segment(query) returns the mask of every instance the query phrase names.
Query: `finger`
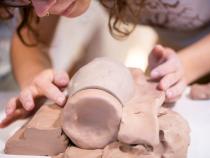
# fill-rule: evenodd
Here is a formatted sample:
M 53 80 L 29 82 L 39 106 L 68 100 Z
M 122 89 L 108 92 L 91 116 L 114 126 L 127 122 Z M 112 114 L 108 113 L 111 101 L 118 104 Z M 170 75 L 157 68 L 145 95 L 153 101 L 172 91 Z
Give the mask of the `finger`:
M 179 81 L 182 76 L 182 73 L 181 72 L 177 72 L 175 73 L 171 73 L 165 76 L 161 79 L 159 84 L 158 87 L 159 89 L 164 90 L 164 91 L 168 89 L 175 84 L 175 83 Z
M 170 103 L 168 104 L 173 103 L 174 103 L 180 98 L 181 98 L 182 95 L 180 95 L 173 98 L 168 99 L 170 98 L 166 98 L 165 103 Z
M 68 85 L 69 81 L 69 77 L 67 73 L 65 72 L 57 72 L 54 74 L 54 78 L 53 83 L 60 88 L 66 87 Z
M 6 118 L 1 121 L 0 124 L 0 128 L 5 128 L 6 127 L 15 121 L 19 119 L 26 118 L 24 117 L 28 116 L 29 113 L 27 112 L 23 109 L 19 109 L 15 110 L 11 115 L 6 116 Z
M 24 90 L 20 93 L 20 97 L 18 98 L 20 98 L 20 102 L 21 102 L 23 107 L 28 111 L 30 111 L 34 109 L 35 103 L 34 105 L 34 100 L 32 92 L 30 89 L 31 88 L 28 88 Z
M 9 115 L 13 113 L 17 107 L 17 99 L 19 98 L 15 97 L 11 99 L 10 100 L 6 106 L 6 115 Z
M 152 51 L 152 54 L 155 55 L 156 58 L 161 58 L 165 56 L 165 48 L 161 45 L 156 45 Z
M 148 61 L 149 65 L 149 69 L 151 70 L 155 67 L 165 61 L 163 59 L 164 55 L 165 57 L 165 52 L 164 48 L 160 45 L 156 45 L 158 46 L 155 46 L 149 56 L 149 60 Z
M 166 97 L 169 102 L 172 102 L 176 100 L 181 96 L 183 92 L 186 87 L 185 81 L 183 80 L 180 81 L 174 86 L 166 91 Z
M 174 60 L 169 60 L 164 63 L 160 65 L 154 69 L 153 69 L 151 73 L 151 77 L 154 79 L 160 78 L 166 75 L 167 74 L 172 73 L 176 71 L 177 71 L 178 68 L 179 70 L 178 65 Z
M 52 100 L 59 105 L 64 105 L 66 100 L 66 98 L 64 94 L 53 84 L 49 82 L 45 81 L 42 81 L 40 82 L 36 85 L 40 87 L 39 88 L 42 94 L 48 98 Z

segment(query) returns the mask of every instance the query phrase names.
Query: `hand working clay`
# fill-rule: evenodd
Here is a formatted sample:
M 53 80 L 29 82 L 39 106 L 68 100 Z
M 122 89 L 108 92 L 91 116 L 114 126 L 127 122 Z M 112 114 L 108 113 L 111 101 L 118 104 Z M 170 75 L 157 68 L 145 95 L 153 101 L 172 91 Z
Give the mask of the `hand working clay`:
M 42 106 L 38 111 L 34 117 L 23 127 L 14 134 L 7 142 L 5 146 L 5 153 L 9 154 L 22 155 L 39 155 L 43 156 L 50 155 L 56 155 L 65 151 L 67 147 L 68 143 L 68 140 L 65 135 L 62 134 L 62 132 L 60 120 L 61 108 L 60 108 L 55 105 L 50 105 L 52 106 Z
M 190 98 L 194 100 L 206 100 L 210 99 L 210 84 L 198 85 L 200 84 L 194 84 L 191 88 L 190 94 Z
M 115 61 L 107 58 L 99 58 L 80 69 L 71 80 L 69 91 L 70 96 L 62 114 L 60 108 L 53 106 L 44 106 L 39 110 L 28 124 L 22 128 L 12 137 L 8 141 L 5 148 L 5 152 L 11 154 L 49 155 L 58 155 L 58 157 L 71 158 L 83 157 L 100 158 L 163 158 L 186 158 L 188 146 L 190 142 L 189 133 L 190 131 L 187 122 L 178 114 L 168 109 L 161 108 L 165 98 L 164 93 L 156 89 L 156 84 L 148 81 L 142 71 L 136 69 L 128 70 L 127 68 Z M 62 126 L 65 133 L 77 147 L 71 146 L 62 154 L 58 154 L 65 151 L 68 142 L 62 132 L 60 121 L 61 114 Z
M 159 127 L 158 116 L 159 110 L 165 99 L 165 94 L 161 91 L 157 90 L 155 83 L 148 81 L 142 71 L 133 68 L 132 75 L 126 67 L 113 60 L 106 58 L 99 58 L 80 69 L 71 80 L 70 89 L 70 96 L 63 113 L 63 129 L 66 134 L 78 147 L 86 149 L 92 149 L 103 148 L 108 144 L 118 139 L 120 141 L 127 144 L 146 144 L 152 146 L 158 145 L 160 143 L 159 136 Z

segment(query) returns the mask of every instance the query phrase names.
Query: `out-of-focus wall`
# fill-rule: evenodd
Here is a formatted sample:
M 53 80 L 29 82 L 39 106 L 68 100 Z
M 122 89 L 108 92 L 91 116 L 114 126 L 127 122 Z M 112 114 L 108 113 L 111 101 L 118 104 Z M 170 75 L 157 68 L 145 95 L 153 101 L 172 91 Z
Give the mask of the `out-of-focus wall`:
M 100 56 L 106 56 L 114 58 L 119 60 L 123 62 L 128 66 L 137 67 L 145 69 L 147 62 L 147 58 L 148 54 L 157 40 L 157 36 L 153 30 L 148 27 L 142 26 L 138 26 L 136 29 L 128 39 L 121 41 L 114 39 L 110 34 L 108 28 L 108 14 L 97 1 L 93 1 L 90 7 L 86 13 L 79 17 L 72 19 L 64 18 L 64 17 L 60 19 L 59 24 L 57 28 L 55 38 L 52 45 L 50 52 L 53 63 L 56 69 L 62 69 L 66 70 L 72 67 L 75 60 L 78 60 L 82 55 L 82 53 L 88 53 L 87 57 L 89 61 L 90 60 L 95 57 Z

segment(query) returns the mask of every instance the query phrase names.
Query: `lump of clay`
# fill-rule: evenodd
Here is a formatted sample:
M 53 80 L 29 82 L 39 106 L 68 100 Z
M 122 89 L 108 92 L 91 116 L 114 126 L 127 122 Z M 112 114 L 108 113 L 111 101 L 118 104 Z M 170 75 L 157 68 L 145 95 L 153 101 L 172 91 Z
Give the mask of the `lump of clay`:
M 70 82 L 69 90 L 70 96 L 72 96 L 76 93 L 81 90 L 88 89 L 100 89 L 105 91 L 111 94 L 117 98 L 121 103 L 124 103 L 128 101 L 133 96 L 134 92 L 134 82 L 132 76 L 130 72 L 124 65 L 117 61 L 109 58 L 103 57 L 101 58 L 97 58 L 77 71 L 75 75 L 72 78 Z
M 38 155 L 42 156 L 51 155 L 56 155 L 65 151 L 68 145 L 68 140 L 66 136 L 62 133 L 61 123 L 60 120 L 61 108 L 60 108 L 55 105 L 47 106 L 43 105 L 38 111 L 30 121 L 23 127 L 16 132 L 7 142 L 5 146 L 5 153 L 7 154 L 24 155 Z
M 160 145 L 164 148 L 162 156 L 165 158 L 187 158 L 187 152 L 190 142 L 190 129 L 188 124 L 186 120 L 183 118 L 177 113 L 171 110 L 165 109 L 161 109 L 161 111 L 158 118 L 159 118 L 160 134 L 160 138 L 161 142 Z
M 210 99 L 210 84 L 198 85 L 200 84 L 195 84 L 191 87 L 190 94 L 190 98 L 194 100 L 206 100 Z
M 187 150 L 190 143 L 190 139 L 189 132 L 190 134 L 190 129 L 187 122 L 177 113 L 170 110 L 169 109 L 161 108 L 159 114 L 158 113 L 159 131 L 159 137 L 160 141 L 158 145 L 151 146 L 148 144 L 130 145 L 117 142 L 115 142 L 105 147 L 102 158 L 187 158 Z
M 151 152 L 151 149 L 145 146 L 141 145 L 132 146 L 117 142 L 115 142 L 109 145 L 104 149 L 102 158 L 162 158 L 155 155 Z
M 73 77 L 70 83 L 69 92 L 70 96 L 64 108 L 63 117 L 63 129 L 67 136 L 71 139 L 73 143 L 82 148 L 88 149 L 92 149 L 103 148 L 108 144 L 116 140 L 118 131 L 119 129 L 122 112 L 122 108 L 123 104 L 129 100 L 133 96 L 134 92 L 134 84 L 132 76 L 130 72 L 126 67 L 114 60 L 107 58 L 99 58 L 94 60 L 85 66 L 80 69 Z
M 89 149 L 103 148 L 106 145 L 115 140 L 116 140 L 121 118 L 122 106 L 118 100 L 108 93 L 101 90 L 93 89 L 89 89 L 87 90 L 81 90 L 68 100 L 68 102 L 64 109 L 63 116 L 63 129 L 68 136 L 71 140 L 73 142 L 78 146 L 82 148 Z
M 132 71 L 134 78 L 135 76 L 136 86 L 135 94 L 133 97 L 128 103 L 126 103 L 124 108 L 123 109 L 123 113 L 120 128 L 118 135 L 118 140 L 124 143 L 129 144 L 145 144 L 149 145 L 154 146 L 159 144 L 159 129 L 158 116 L 159 110 L 163 103 L 165 99 L 165 95 L 163 92 L 156 89 L 156 84 L 147 81 L 145 77 L 141 71 L 136 69 Z
M 64 154 L 64 157 L 62 158 L 100 158 L 102 157 L 102 153 L 104 151 L 100 149 L 92 150 L 88 150 L 82 149 L 75 147 L 71 147 L 67 148 L 67 149 Z

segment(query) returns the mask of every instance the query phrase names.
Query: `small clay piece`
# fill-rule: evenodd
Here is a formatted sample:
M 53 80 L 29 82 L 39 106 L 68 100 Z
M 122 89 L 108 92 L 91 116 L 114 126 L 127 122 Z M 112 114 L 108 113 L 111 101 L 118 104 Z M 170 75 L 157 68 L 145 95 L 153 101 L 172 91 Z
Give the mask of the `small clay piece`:
M 195 84 L 191 86 L 190 97 L 191 99 L 196 100 L 206 100 L 210 99 L 210 84 L 205 84 L 201 85 L 199 84 Z
M 132 76 L 130 72 L 125 66 L 118 62 L 114 60 L 107 58 L 99 58 L 94 60 L 80 69 L 73 77 L 70 83 L 69 91 L 70 95 L 69 99 L 66 104 L 64 108 L 63 117 L 63 129 L 67 136 L 79 147 L 86 149 L 91 149 L 104 148 L 108 144 L 116 140 L 121 118 L 122 108 L 124 104 L 133 96 L 134 92 L 134 82 Z
M 113 141 L 117 140 L 117 135 L 119 128 L 122 112 L 122 106 L 118 100 L 108 93 L 104 91 L 96 89 L 89 89 L 87 90 L 81 90 L 68 100 L 68 102 L 64 109 L 63 116 L 63 129 L 68 136 L 71 140 L 73 142 L 78 146 L 85 149 L 91 149 L 104 148 L 108 144 Z
M 104 149 L 102 158 L 160 158 L 162 157 L 158 157 L 152 153 L 150 148 L 144 147 L 146 146 L 140 145 L 132 146 L 117 142 L 115 142 L 109 145 Z
M 146 76 L 140 75 L 140 74 L 144 74 L 139 70 L 136 70 L 132 72 L 135 73 L 139 74 L 138 76 L 134 74 L 136 83 L 135 89 L 136 88 L 135 94 L 131 100 L 127 103 L 123 109 L 123 114 L 121 122 L 120 129 L 118 135 L 118 140 L 124 143 L 129 144 L 145 144 L 149 145 L 154 146 L 159 144 L 159 128 L 158 117 L 159 110 L 163 103 L 165 99 L 165 94 L 161 91 L 157 90 L 156 85 L 156 84 L 147 81 L 145 77 Z
M 158 118 L 159 119 L 160 131 L 160 137 L 161 143 L 164 148 L 164 151 L 162 155 L 165 158 L 187 158 L 187 152 L 190 142 L 190 129 L 188 124 L 186 120 L 182 118 L 179 114 L 171 110 L 167 109 L 161 109 L 161 111 Z
M 65 151 L 67 147 L 68 143 L 68 139 L 66 137 L 62 132 L 60 118 L 61 110 L 62 109 L 55 105 L 47 106 L 43 105 L 38 111 L 30 121 L 23 127 L 14 134 L 7 142 L 5 146 L 5 153 L 7 154 L 24 155 L 37 155 L 44 156 L 49 155 L 51 156 L 56 155 Z
M 102 158 L 102 154 L 103 150 L 99 149 L 93 150 L 88 150 L 82 149 L 75 147 L 71 147 L 67 148 L 67 149 L 64 154 L 64 158 Z

